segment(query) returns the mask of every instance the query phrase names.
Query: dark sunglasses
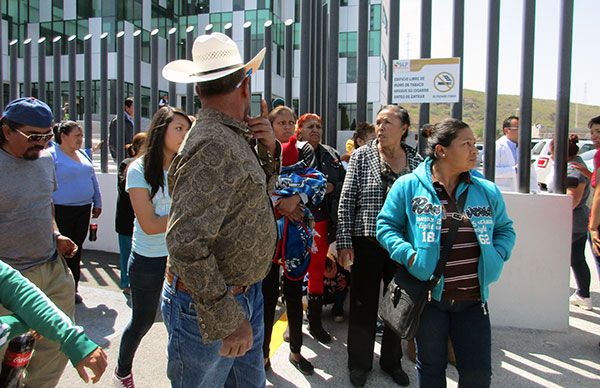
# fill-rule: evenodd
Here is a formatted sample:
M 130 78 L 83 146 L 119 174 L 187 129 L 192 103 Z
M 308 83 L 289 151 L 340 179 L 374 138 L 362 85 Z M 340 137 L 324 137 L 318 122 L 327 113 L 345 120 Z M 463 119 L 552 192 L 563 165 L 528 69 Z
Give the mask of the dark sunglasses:
M 32 143 L 39 142 L 47 142 L 51 140 L 54 135 L 53 131 L 45 134 L 27 134 L 17 129 L 13 129 L 16 131 L 26 138 L 28 142 Z

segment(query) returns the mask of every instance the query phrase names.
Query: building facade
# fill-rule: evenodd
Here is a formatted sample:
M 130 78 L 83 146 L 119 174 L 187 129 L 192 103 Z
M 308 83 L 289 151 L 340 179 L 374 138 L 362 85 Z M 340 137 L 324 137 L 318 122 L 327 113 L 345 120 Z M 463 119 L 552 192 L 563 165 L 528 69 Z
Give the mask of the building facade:
M 17 39 L 19 50 L 19 61 L 23 60 L 23 41 L 32 39 L 32 63 L 37 63 L 38 55 L 46 55 L 47 96 L 39 96 L 53 106 L 52 61 L 53 50 L 52 39 L 62 37 L 62 103 L 68 100 L 67 38 L 75 35 L 77 44 L 77 76 L 78 114 L 81 118 L 83 103 L 83 58 L 84 36 L 92 34 L 92 54 L 98 57 L 100 49 L 100 34 L 108 32 L 109 60 L 109 88 L 110 114 L 116 113 L 116 33 L 125 31 L 125 95 L 133 95 L 133 32 L 141 29 L 142 39 L 142 117 L 149 118 L 154 110 L 150 105 L 150 32 L 157 28 L 159 32 L 159 69 L 167 62 L 167 33 L 172 28 L 176 28 L 178 37 L 177 58 L 186 58 L 185 47 L 186 28 L 193 26 L 195 37 L 202 34 L 210 23 L 214 32 L 223 32 L 226 24 L 232 23 L 232 37 L 243 51 L 243 24 L 248 21 L 252 22 L 251 53 L 255 53 L 264 46 L 263 24 L 268 20 L 273 20 L 272 35 L 272 98 L 284 96 L 285 62 L 285 20 L 295 20 L 294 29 L 293 98 L 297 101 L 299 93 L 300 35 L 300 0 L 139 0 L 117 1 L 89 0 L 2 0 L 1 4 L 3 37 L 1 51 L 3 63 L 4 103 L 8 102 L 8 80 L 14 75 L 9 73 L 8 43 Z M 358 0 L 341 0 L 339 41 L 338 112 L 338 129 L 351 129 L 356 116 L 356 82 L 358 22 Z M 372 119 L 373 106 L 379 107 L 382 13 L 380 0 L 371 0 L 369 10 L 369 34 L 368 119 Z M 92 69 L 93 86 L 92 105 L 95 116 L 99 113 L 100 86 L 99 59 L 94 58 Z M 264 71 L 260 70 L 252 79 L 253 104 L 257 107 L 263 92 Z M 186 92 L 185 85 L 177 85 L 177 97 L 170 96 L 170 104 L 185 107 Z M 31 72 L 33 94 L 37 96 L 37 75 L 34 67 Z M 166 94 L 169 82 L 159 77 L 160 94 Z M 37 42 L 42 37 L 46 38 L 45 53 L 39 53 Z M 24 80 L 21 62 L 16 77 L 20 84 Z

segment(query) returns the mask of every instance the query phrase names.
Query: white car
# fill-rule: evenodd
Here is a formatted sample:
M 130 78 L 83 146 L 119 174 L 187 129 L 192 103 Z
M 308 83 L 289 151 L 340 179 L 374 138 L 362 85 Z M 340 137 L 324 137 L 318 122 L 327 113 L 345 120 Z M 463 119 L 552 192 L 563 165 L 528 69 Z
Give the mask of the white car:
M 549 147 L 551 139 L 541 139 L 531 151 L 531 161 L 535 168 L 538 184 L 542 190 L 547 190 L 546 181 L 548 174 L 553 168 L 553 162 L 550 157 L 550 151 Z M 596 151 L 595 150 L 592 140 L 579 140 L 578 145 L 580 148 L 578 153 L 579 155 L 591 151 L 589 150 Z M 593 162 L 593 154 L 592 156 L 592 164 Z

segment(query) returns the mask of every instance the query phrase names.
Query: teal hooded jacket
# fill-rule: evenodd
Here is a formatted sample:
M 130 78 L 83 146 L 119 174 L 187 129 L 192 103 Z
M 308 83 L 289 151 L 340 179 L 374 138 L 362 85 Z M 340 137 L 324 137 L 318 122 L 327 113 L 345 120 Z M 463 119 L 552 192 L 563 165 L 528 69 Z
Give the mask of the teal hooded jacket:
M 433 186 L 431 170 L 432 158 L 427 158 L 413 173 L 402 176 L 396 181 L 388 194 L 383 207 L 377 219 L 377 239 L 388 252 L 393 260 L 405 266 L 412 275 L 423 281 L 431 278 L 440 256 L 440 237 L 443 213 L 443 207 Z M 484 303 L 489 297 L 489 285 L 499 279 L 504 264 L 509 258 L 515 243 L 516 236 L 512 224 L 512 220 L 508 217 L 502 195 L 494 183 L 484 179 L 477 171 L 470 171 L 470 179 L 461 181 L 455 191 L 455 198 L 460 197 L 464 190 L 469 189 L 464 208 L 464 214 L 471 220 L 481 251 L 478 267 L 478 276 L 481 292 L 481 298 Z M 443 276 L 432 292 L 432 297 L 436 300 L 441 300 L 444 280 Z M 416 253 L 414 263 L 408 268 L 408 261 Z

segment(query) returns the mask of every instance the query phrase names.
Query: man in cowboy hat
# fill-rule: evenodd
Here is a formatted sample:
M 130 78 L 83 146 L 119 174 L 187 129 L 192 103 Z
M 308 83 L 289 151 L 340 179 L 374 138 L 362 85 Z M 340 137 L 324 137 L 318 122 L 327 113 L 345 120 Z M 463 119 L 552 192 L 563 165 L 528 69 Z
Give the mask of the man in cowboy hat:
M 277 234 L 275 221 L 268 193 L 279 171 L 281 146 L 276 140 L 267 115 L 266 101 L 262 100 L 262 114 L 258 117 L 250 117 L 250 76 L 256 72 L 264 57 L 264 48 L 247 64 L 243 64 L 237 45 L 224 34 L 214 33 L 197 38 L 192 48 L 193 61 L 179 60 L 166 64 L 162 73 L 167 80 L 187 83 L 196 82 L 196 90 L 202 105 L 195 124 L 169 169 L 168 180 L 172 201 L 166 238 L 169 254 L 162 309 L 169 336 L 167 374 L 173 386 L 223 386 L 256 387 L 265 385 L 262 346 L 264 333 L 262 293 L 260 283 L 269 270 L 276 245 Z

